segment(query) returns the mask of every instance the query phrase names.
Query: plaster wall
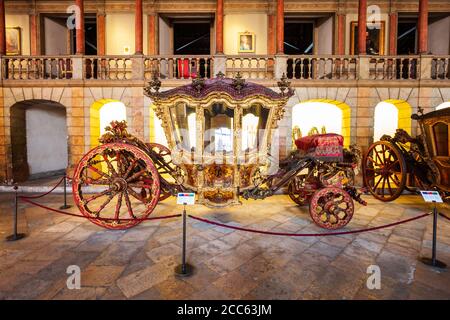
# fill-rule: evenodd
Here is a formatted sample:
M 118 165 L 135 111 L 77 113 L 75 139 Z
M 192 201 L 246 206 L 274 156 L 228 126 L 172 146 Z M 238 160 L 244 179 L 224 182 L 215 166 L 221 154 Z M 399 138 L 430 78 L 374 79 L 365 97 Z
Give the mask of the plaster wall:
M 224 18 L 224 53 L 226 54 L 233 55 L 238 54 L 238 34 L 241 32 L 251 32 L 255 33 L 255 54 L 267 54 L 267 14 L 252 14 L 227 14 Z
M 439 20 L 430 24 L 429 25 L 428 39 L 429 45 L 429 53 L 436 55 L 448 55 L 450 52 L 450 16 Z
M 106 17 L 106 55 L 133 55 L 135 52 L 135 18 L 134 13 L 126 14 L 119 13 L 121 14 L 107 14 Z M 148 48 L 148 28 L 147 15 L 143 15 L 143 46 L 144 54 L 147 54 Z M 124 47 L 129 47 L 129 53 L 124 52 Z
M 30 53 L 30 35 L 29 20 L 29 16 L 27 15 L 12 15 L 6 14 L 6 27 L 20 27 L 21 29 L 21 39 L 22 55 L 29 55 Z

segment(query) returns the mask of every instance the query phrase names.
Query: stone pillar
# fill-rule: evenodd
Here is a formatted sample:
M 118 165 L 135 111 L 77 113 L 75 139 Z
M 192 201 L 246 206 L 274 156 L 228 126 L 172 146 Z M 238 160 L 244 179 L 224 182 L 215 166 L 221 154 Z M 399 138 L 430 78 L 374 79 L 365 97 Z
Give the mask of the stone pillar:
M 148 55 L 157 55 L 159 50 L 158 49 L 158 27 L 157 29 L 158 18 L 157 14 L 149 14 L 148 17 Z
M 226 74 L 226 58 L 223 54 L 221 55 L 215 55 L 213 59 L 213 75 L 211 76 L 215 77 L 219 72 L 222 72 L 224 74 Z
M 5 55 L 6 53 L 6 31 L 5 12 L 5 5 L 4 0 L 0 0 L 0 55 Z
M 223 54 L 223 28 L 224 10 L 223 5 L 224 7 L 224 1 L 222 0 L 217 0 L 216 17 L 216 54 Z
M 284 0 L 277 0 L 277 18 L 276 22 L 277 40 L 277 54 L 283 54 L 284 52 Z
M 85 153 L 85 118 L 90 115 L 85 114 L 84 101 L 85 103 L 84 88 L 80 87 L 74 87 L 69 90 L 64 90 L 63 99 L 70 99 L 71 105 L 68 109 L 67 119 L 68 125 L 69 149 L 69 163 L 68 174 L 72 176 L 73 171 L 78 162 Z
M 142 0 L 135 0 L 135 54 L 138 55 L 142 55 L 143 53 L 143 5 Z
M 336 51 L 337 55 L 344 55 L 345 53 L 345 26 L 345 15 L 343 14 L 337 14 L 337 46 Z
M 366 54 L 366 34 L 367 12 L 367 0 L 359 0 L 359 4 L 358 23 L 358 54 Z
M 77 56 L 72 58 L 72 67 L 73 71 L 72 78 L 74 80 L 79 80 L 83 79 L 83 59 L 81 56 Z
M 276 55 L 275 58 L 275 70 L 274 74 L 275 78 L 279 79 L 286 73 L 287 69 L 287 55 Z
M 76 16 L 76 54 L 79 55 L 84 55 L 85 53 L 85 34 L 84 13 L 84 0 L 75 0 L 75 4 L 79 9 L 79 16 Z
M 418 31 L 418 53 L 420 54 L 424 53 L 427 53 L 428 49 L 428 0 L 419 0 L 419 8 Z
M 276 22 L 276 18 L 274 14 L 269 14 L 268 17 L 268 41 L 267 46 L 269 55 L 274 55 L 276 52 L 276 38 L 275 34 Z
M 390 30 L 389 35 L 389 54 L 392 55 L 396 55 L 397 53 L 397 42 L 398 22 L 398 16 L 397 12 L 391 12 L 389 18 L 389 26 Z
M 135 80 L 143 80 L 144 78 L 144 57 L 140 56 L 136 56 L 131 58 L 132 68 L 132 79 Z
M 38 26 L 38 18 L 39 18 L 38 14 L 33 13 L 29 16 L 30 32 L 30 54 L 33 55 L 39 55 L 40 53 L 39 47 Z
M 105 13 L 98 13 L 97 16 L 97 55 L 102 56 L 106 54 L 106 17 Z

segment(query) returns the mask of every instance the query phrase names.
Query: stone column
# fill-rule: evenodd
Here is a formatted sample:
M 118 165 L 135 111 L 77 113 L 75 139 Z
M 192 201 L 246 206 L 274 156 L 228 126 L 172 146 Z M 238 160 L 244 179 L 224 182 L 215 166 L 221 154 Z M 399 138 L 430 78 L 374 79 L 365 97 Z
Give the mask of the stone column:
M 84 55 L 85 53 L 85 34 L 84 13 L 84 0 L 75 0 L 75 4 L 79 9 L 79 16 L 76 16 L 76 54 L 79 55 Z
M 276 23 L 277 37 L 277 54 L 283 54 L 284 52 L 284 0 L 277 0 L 277 19 Z
M 223 54 L 223 28 L 224 10 L 223 6 L 225 1 L 221 0 L 217 0 L 216 17 L 216 54 Z
M 419 8 L 418 31 L 418 53 L 420 54 L 424 53 L 427 53 L 428 49 L 428 0 L 419 0 Z
M 157 28 L 158 18 L 157 14 L 149 14 L 148 17 L 148 54 L 151 55 L 157 55 L 159 50 L 158 49 L 157 40 L 158 42 L 158 30 Z
M 97 55 L 101 56 L 106 54 L 106 17 L 105 13 L 98 13 L 97 16 Z
M 5 55 L 6 53 L 6 31 L 5 12 L 5 5 L 4 0 L 0 0 L 0 55 Z
M 274 14 L 269 14 L 268 17 L 268 41 L 267 46 L 269 55 L 274 55 L 276 52 L 276 44 L 275 46 L 276 40 L 275 32 L 276 24 L 276 18 Z
M 358 23 L 358 54 L 366 54 L 366 32 L 367 10 L 367 0 L 359 0 L 359 4 Z
M 339 55 L 344 55 L 345 53 L 345 39 L 344 41 L 345 33 L 345 15 L 343 14 L 337 14 L 337 48 L 336 53 Z
M 142 55 L 143 53 L 143 5 L 142 0 L 135 0 L 135 54 L 138 55 Z
M 33 55 L 39 55 L 40 51 L 39 49 L 38 24 L 38 14 L 34 13 L 29 16 L 30 32 L 30 54 Z
M 397 53 L 397 44 L 398 20 L 398 16 L 397 12 L 391 12 L 389 18 L 389 24 L 390 28 L 389 37 L 389 54 L 392 55 L 396 55 Z

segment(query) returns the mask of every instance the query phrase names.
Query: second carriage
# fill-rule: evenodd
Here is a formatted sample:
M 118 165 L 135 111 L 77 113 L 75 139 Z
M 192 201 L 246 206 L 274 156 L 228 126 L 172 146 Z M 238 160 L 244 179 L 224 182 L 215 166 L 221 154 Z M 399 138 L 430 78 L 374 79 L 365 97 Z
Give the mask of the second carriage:
M 278 122 L 283 116 L 285 105 L 293 93 L 285 77 L 278 82 L 279 92 L 257 84 L 248 82 L 238 76 L 232 80 L 220 74 L 216 78 L 208 80 L 197 78 L 190 84 L 165 91 L 160 91 L 161 82 L 154 78 L 144 90 L 146 95 L 153 99 L 155 113 L 161 121 L 167 140 L 168 147 L 156 144 L 146 144 L 126 131 L 126 122 L 113 122 L 100 139 L 101 145 L 91 150 L 81 159 L 74 173 L 73 192 L 75 202 L 82 213 L 93 222 L 106 228 L 121 229 L 134 226 L 149 216 L 159 201 L 178 192 L 191 191 L 197 193 L 197 203 L 213 207 L 222 207 L 240 203 L 240 198 L 261 199 L 272 195 L 283 187 L 288 187 L 291 198 L 298 204 L 309 204 L 309 212 L 314 222 L 321 227 L 329 229 L 341 228 L 351 220 L 354 210 L 353 199 L 364 204 L 354 186 L 354 171 L 358 164 L 359 156 L 357 150 L 344 150 L 342 136 L 334 134 L 324 134 L 301 138 L 296 141 L 297 149 L 280 162 L 277 156 L 279 151 L 277 131 Z

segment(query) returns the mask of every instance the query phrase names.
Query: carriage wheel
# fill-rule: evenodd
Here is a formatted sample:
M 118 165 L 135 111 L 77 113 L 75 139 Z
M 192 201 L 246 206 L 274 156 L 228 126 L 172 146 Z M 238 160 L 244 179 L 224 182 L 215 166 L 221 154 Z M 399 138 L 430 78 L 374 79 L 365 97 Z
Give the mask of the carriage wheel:
M 82 214 L 95 224 L 110 229 L 127 229 L 139 224 L 145 218 L 149 216 L 157 204 L 160 193 L 160 186 L 159 175 L 152 161 L 145 152 L 137 147 L 123 143 L 108 143 L 90 150 L 79 162 L 74 173 L 72 184 L 74 200 Z
M 351 197 L 344 189 L 333 187 L 326 187 L 315 192 L 310 201 L 310 208 L 309 206 L 310 215 L 314 222 L 319 226 L 326 229 L 338 229 L 343 227 L 349 223 L 352 218 L 354 210 L 354 205 Z
M 288 185 L 288 192 L 290 199 L 296 203 L 297 204 L 301 206 L 305 205 L 309 200 L 311 198 L 311 194 L 310 192 L 306 192 L 302 186 L 303 185 L 306 178 L 306 175 L 298 175 L 291 180 Z
M 171 152 L 166 146 L 156 143 L 148 143 L 146 144 L 152 151 L 156 152 L 161 159 L 167 165 L 174 170 L 176 166 L 172 163 Z M 169 182 L 175 182 L 167 172 L 167 169 L 162 166 L 155 163 L 156 169 L 157 167 L 158 172 L 165 180 L 169 180 Z M 159 201 L 163 201 L 172 195 L 169 190 L 164 190 L 161 185 L 161 189 Z
M 406 165 L 403 155 L 396 146 L 389 142 L 385 141 L 378 141 L 370 146 L 363 160 L 363 172 L 365 184 L 374 197 L 382 201 L 392 201 L 399 197 L 406 185 L 407 172 Z

